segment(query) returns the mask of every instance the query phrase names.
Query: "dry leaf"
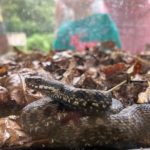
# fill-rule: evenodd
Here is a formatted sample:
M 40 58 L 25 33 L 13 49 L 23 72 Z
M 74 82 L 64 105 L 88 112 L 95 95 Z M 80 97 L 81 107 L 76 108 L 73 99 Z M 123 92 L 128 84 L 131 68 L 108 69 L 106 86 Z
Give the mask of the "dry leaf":
M 0 103 L 6 103 L 8 100 L 8 90 L 5 88 L 1 86 L 0 87 Z
M 8 69 L 6 65 L 2 65 L 1 67 L 0 65 L 0 76 L 3 76 L 7 74 L 8 73 Z
M 19 75 L 20 74 L 14 74 L 10 76 L 9 76 L 5 84 L 7 89 L 8 89 L 11 100 L 15 101 L 16 103 L 20 105 L 24 105 L 26 103 L 23 87 L 23 82 Z
M 21 129 L 17 122 L 17 117 L 15 116 L 9 116 L 5 118 L 1 118 L 0 121 L 0 147 L 4 146 L 2 145 L 8 145 L 5 147 L 16 146 L 23 145 L 23 143 L 27 142 L 29 139 L 26 134 L 22 131 L 21 130 Z
M 105 73 L 106 76 L 111 76 L 109 75 L 115 74 L 124 70 L 125 68 L 125 64 L 123 63 L 119 63 L 117 64 L 106 66 L 100 70 L 104 73 Z
M 141 104 L 150 102 L 150 82 L 148 82 L 149 86 L 146 90 L 147 91 L 139 93 L 138 98 L 138 99 L 137 103 L 140 103 Z

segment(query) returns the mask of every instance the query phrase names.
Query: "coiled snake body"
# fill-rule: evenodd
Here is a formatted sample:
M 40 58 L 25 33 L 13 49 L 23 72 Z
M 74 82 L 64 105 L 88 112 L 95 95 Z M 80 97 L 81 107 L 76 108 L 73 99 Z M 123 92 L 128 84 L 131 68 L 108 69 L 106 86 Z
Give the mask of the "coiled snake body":
M 23 127 L 31 136 L 40 138 L 51 137 L 53 140 L 52 144 L 56 145 L 69 146 L 82 146 L 89 145 L 87 146 L 100 145 L 121 145 L 130 144 L 132 145 L 140 143 L 144 140 L 150 139 L 150 104 L 135 104 L 123 109 L 121 102 L 111 98 L 111 96 L 107 95 L 101 91 L 95 90 L 75 88 L 61 83 L 57 81 L 48 81 L 44 79 L 40 78 L 35 78 L 26 78 L 25 81 L 28 87 L 42 91 L 50 97 L 31 103 L 27 105 L 23 110 L 21 116 L 21 122 Z M 82 114 L 76 122 L 76 117 L 72 117 L 73 123 L 69 121 L 67 125 L 64 122 L 68 115 L 72 114 L 73 111 L 74 116 L 78 116 L 78 113 Z

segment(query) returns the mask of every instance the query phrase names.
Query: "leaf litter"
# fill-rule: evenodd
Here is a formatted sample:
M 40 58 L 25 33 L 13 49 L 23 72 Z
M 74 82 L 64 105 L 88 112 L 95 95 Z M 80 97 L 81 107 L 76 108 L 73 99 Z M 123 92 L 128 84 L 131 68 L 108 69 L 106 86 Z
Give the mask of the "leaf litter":
M 18 120 L 20 112 L 24 106 L 43 97 L 43 94 L 39 92 L 32 89 L 28 89 L 25 84 L 24 79 L 29 76 L 39 76 L 43 77 L 47 79 L 55 79 L 67 84 L 77 87 L 81 88 L 102 90 L 105 91 L 112 90 L 113 97 L 119 100 L 123 103 L 124 107 L 126 107 L 135 103 L 150 103 L 150 55 L 147 51 L 143 54 L 138 54 L 137 56 L 133 56 L 116 48 L 108 42 L 110 51 L 101 51 L 104 47 L 106 50 L 107 43 L 91 49 L 87 49 L 82 53 L 69 51 L 61 52 L 51 52 L 48 54 L 43 54 L 38 52 L 28 53 L 24 53 L 15 49 L 0 57 L 0 126 L 0 147 L 4 148 L 15 147 L 29 147 L 29 146 L 41 143 L 46 143 L 51 144 L 52 140 L 45 139 L 45 140 L 34 141 L 31 137 L 24 132 L 20 125 Z M 65 120 L 71 120 L 74 115 L 67 114 Z M 150 141 L 146 141 L 146 142 L 150 144 Z

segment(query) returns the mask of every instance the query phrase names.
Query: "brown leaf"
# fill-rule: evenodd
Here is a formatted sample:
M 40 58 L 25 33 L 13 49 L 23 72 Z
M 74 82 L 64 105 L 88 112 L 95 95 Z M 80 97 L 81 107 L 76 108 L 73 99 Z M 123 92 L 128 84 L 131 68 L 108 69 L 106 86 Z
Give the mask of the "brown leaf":
M 8 90 L 5 88 L 1 86 L 0 87 L 0 103 L 6 103 L 8 100 Z
M 23 82 L 20 76 L 18 75 L 20 74 L 14 74 L 10 76 L 7 78 L 7 79 L 5 84 L 7 89 L 8 89 L 10 97 L 10 99 L 14 101 L 18 104 L 20 105 L 24 105 L 26 102 L 25 96 L 24 93 L 25 93 L 23 87 Z
M 101 89 L 102 88 L 100 80 L 99 82 L 98 82 L 92 78 L 93 77 L 86 75 L 88 74 L 84 74 L 80 77 L 81 78 L 77 80 L 75 85 L 73 85 L 80 88 L 91 89 Z
M 149 85 L 146 90 L 147 91 L 139 93 L 137 103 L 140 103 L 141 104 L 150 102 L 150 82 L 148 82 L 148 86 Z
M 8 69 L 6 65 L 1 65 L 0 68 L 0 76 L 3 76 L 7 74 L 8 73 Z
M 136 63 L 134 65 L 134 69 L 133 74 L 135 75 L 136 74 L 140 74 L 142 68 L 142 64 L 138 61 L 136 61 Z
M 26 137 L 28 136 L 22 131 L 21 132 L 21 128 L 17 122 L 17 117 L 15 116 L 9 116 L 5 118 L 1 118 L 0 121 L 0 146 L 7 145 L 7 147 L 14 146 L 24 145 L 22 144 L 29 140 L 30 139 Z
M 74 59 L 71 59 L 70 64 L 69 62 L 69 66 L 67 70 L 63 75 L 63 79 L 62 80 L 63 82 L 68 84 L 69 86 L 69 84 L 72 85 L 72 82 L 75 75 L 76 69 L 76 63 Z
M 117 64 L 106 66 L 100 70 L 104 73 L 105 73 L 106 76 L 111 76 L 109 75 L 115 74 L 124 70 L 125 68 L 125 64 L 123 63 L 117 63 Z

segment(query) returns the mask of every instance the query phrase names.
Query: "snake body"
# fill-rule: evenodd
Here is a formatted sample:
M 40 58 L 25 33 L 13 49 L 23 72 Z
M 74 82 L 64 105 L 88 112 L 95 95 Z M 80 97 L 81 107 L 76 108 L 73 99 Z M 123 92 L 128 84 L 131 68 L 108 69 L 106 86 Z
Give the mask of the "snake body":
M 101 92 L 97 90 L 92 90 L 77 88 L 60 83 L 62 82 L 56 81 L 48 81 L 41 78 L 26 78 L 25 82 L 27 83 L 28 87 L 42 91 L 51 97 L 53 100 L 65 105 L 69 107 L 71 107 L 71 109 L 77 110 L 87 114 L 88 113 L 97 113 L 99 114 L 100 112 L 108 110 L 112 104 L 112 100 L 110 96 L 105 94 L 105 95 Z
M 30 134 L 34 137 L 40 137 L 38 138 L 48 137 L 48 136 L 52 138 L 55 144 L 76 146 L 93 145 L 99 145 L 130 144 L 134 144 L 141 143 L 142 140 L 147 140 L 150 136 L 150 104 L 135 104 L 124 109 L 121 103 L 102 92 L 98 90 L 84 89 L 77 88 L 63 84 L 57 81 L 48 81 L 44 79 L 32 77 L 33 78 L 26 78 L 25 82 L 29 88 L 37 89 L 44 92 L 49 97 L 44 99 L 39 100 L 27 105 L 23 110 L 21 116 L 21 120 L 23 128 Z M 63 111 L 58 113 L 60 107 L 68 108 L 74 113 L 78 112 L 84 116 L 79 117 L 78 122 L 73 125 L 69 122 L 64 125 L 63 121 L 69 113 L 67 111 Z

